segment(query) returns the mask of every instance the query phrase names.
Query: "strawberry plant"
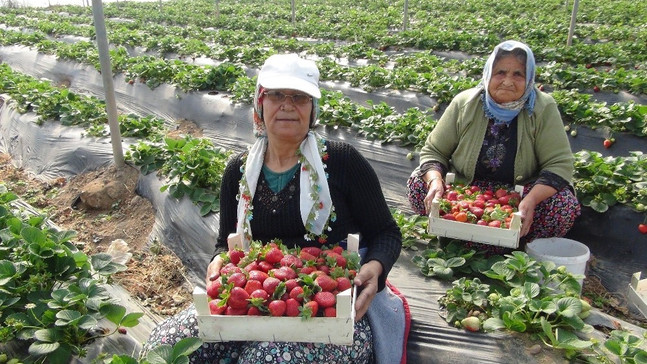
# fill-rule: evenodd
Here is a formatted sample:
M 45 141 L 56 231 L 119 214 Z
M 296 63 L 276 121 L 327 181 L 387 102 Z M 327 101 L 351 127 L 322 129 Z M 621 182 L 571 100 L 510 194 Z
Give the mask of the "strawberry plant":
M 113 262 L 110 255 L 102 253 L 87 257 L 72 243 L 75 233 L 71 231 L 58 231 L 47 226 L 45 216 L 29 216 L 15 210 L 10 204 L 17 197 L 9 192 L 0 184 L 0 238 L 3 247 L 0 253 L 0 280 L 3 288 L 0 294 L 0 342 L 15 340 L 27 343 L 30 362 L 68 363 L 73 356 L 83 357 L 86 353 L 84 346 L 97 338 L 114 334 L 121 327 L 134 327 L 143 313 L 127 313 L 124 307 L 113 303 L 105 285 L 114 273 L 124 270 L 125 266 Z M 114 330 L 99 330 L 98 325 L 103 318 L 115 324 Z

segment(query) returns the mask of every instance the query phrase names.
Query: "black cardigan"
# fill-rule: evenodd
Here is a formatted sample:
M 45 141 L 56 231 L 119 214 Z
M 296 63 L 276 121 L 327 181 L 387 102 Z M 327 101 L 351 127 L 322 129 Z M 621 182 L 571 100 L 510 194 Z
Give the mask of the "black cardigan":
M 334 141 L 326 141 L 329 158 L 325 161 L 329 187 L 336 215 L 335 221 L 330 221 L 327 244 L 334 244 L 346 239 L 349 233 L 360 233 L 360 248 L 364 247 L 368 248 L 363 261 L 377 260 L 383 265 L 383 272 L 379 280 L 379 290 L 383 289 L 387 275 L 400 254 L 402 243 L 401 233 L 386 203 L 377 175 L 366 159 L 350 144 Z M 294 177 L 278 194 L 274 194 L 266 185 L 262 171 L 253 200 L 253 219 L 250 221 L 253 239 L 266 243 L 275 238 L 282 240 L 285 245 L 291 248 L 297 246 L 321 246 L 316 238 L 312 241 L 305 241 L 304 236 L 306 232 L 301 219 L 299 204 L 299 170 Z M 224 173 L 221 186 L 220 207 L 220 224 L 218 238 L 216 244 L 216 254 L 227 250 L 227 236 L 236 230 L 239 181 L 242 176 L 241 167 L 245 152 L 238 155 L 229 162 Z

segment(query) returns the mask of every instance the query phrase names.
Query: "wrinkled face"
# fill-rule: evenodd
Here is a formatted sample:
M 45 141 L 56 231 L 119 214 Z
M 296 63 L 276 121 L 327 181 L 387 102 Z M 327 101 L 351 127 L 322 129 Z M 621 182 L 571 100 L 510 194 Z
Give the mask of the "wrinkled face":
M 288 141 L 301 142 L 309 130 L 309 125 L 313 104 L 310 96 L 300 91 L 285 89 L 274 89 L 265 91 L 263 99 L 263 117 L 268 137 L 272 138 L 283 139 Z
M 488 87 L 489 94 L 497 103 L 501 104 L 517 100 L 521 98 L 525 92 L 526 78 L 526 67 L 519 59 L 512 55 L 508 55 L 501 58 L 493 65 L 491 78 Z

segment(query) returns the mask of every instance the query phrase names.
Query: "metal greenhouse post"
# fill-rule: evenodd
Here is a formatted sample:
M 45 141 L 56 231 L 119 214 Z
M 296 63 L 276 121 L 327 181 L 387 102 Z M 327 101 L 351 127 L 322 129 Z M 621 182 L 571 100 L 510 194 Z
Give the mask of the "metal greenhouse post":
M 216 21 L 220 20 L 219 19 L 220 14 L 219 5 L 219 0 L 215 0 L 215 7 L 216 15 L 215 13 Z
M 404 6 L 403 25 L 403 30 L 406 31 L 408 26 L 408 0 L 405 0 L 404 2 Z
M 292 17 L 292 24 L 294 25 L 296 21 L 295 12 L 295 0 L 293 0 L 291 1 Z
M 115 99 L 111 65 L 102 4 L 101 0 L 92 0 L 93 17 L 97 42 L 102 77 L 104 88 L 109 127 L 115 165 L 118 169 L 122 169 L 125 165 L 121 141 L 121 136 L 118 123 L 116 102 Z
M 574 0 L 569 31 L 567 41 L 567 46 L 571 46 L 572 42 L 572 38 L 574 33 L 575 26 L 578 7 L 579 0 Z

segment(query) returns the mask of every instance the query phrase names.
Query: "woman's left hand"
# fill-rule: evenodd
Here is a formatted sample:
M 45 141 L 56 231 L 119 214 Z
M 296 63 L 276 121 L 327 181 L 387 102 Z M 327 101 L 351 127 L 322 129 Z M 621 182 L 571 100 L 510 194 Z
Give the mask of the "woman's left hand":
M 362 318 L 367 311 L 370 304 L 377 292 L 378 286 L 378 277 L 382 274 L 383 268 L 380 262 L 373 260 L 363 264 L 354 280 L 355 287 L 361 287 L 361 291 L 357 297 L 355 306 L 356 312 L 355 320 L 358 321 Z
M 523 198 L 520 203 L 518 209 L 521 216 L 522 222 L 520 233 L 520 236 L 525 236 L 530 230 L 533 221 L 536 204 L 532 202 L 530 198 Z

